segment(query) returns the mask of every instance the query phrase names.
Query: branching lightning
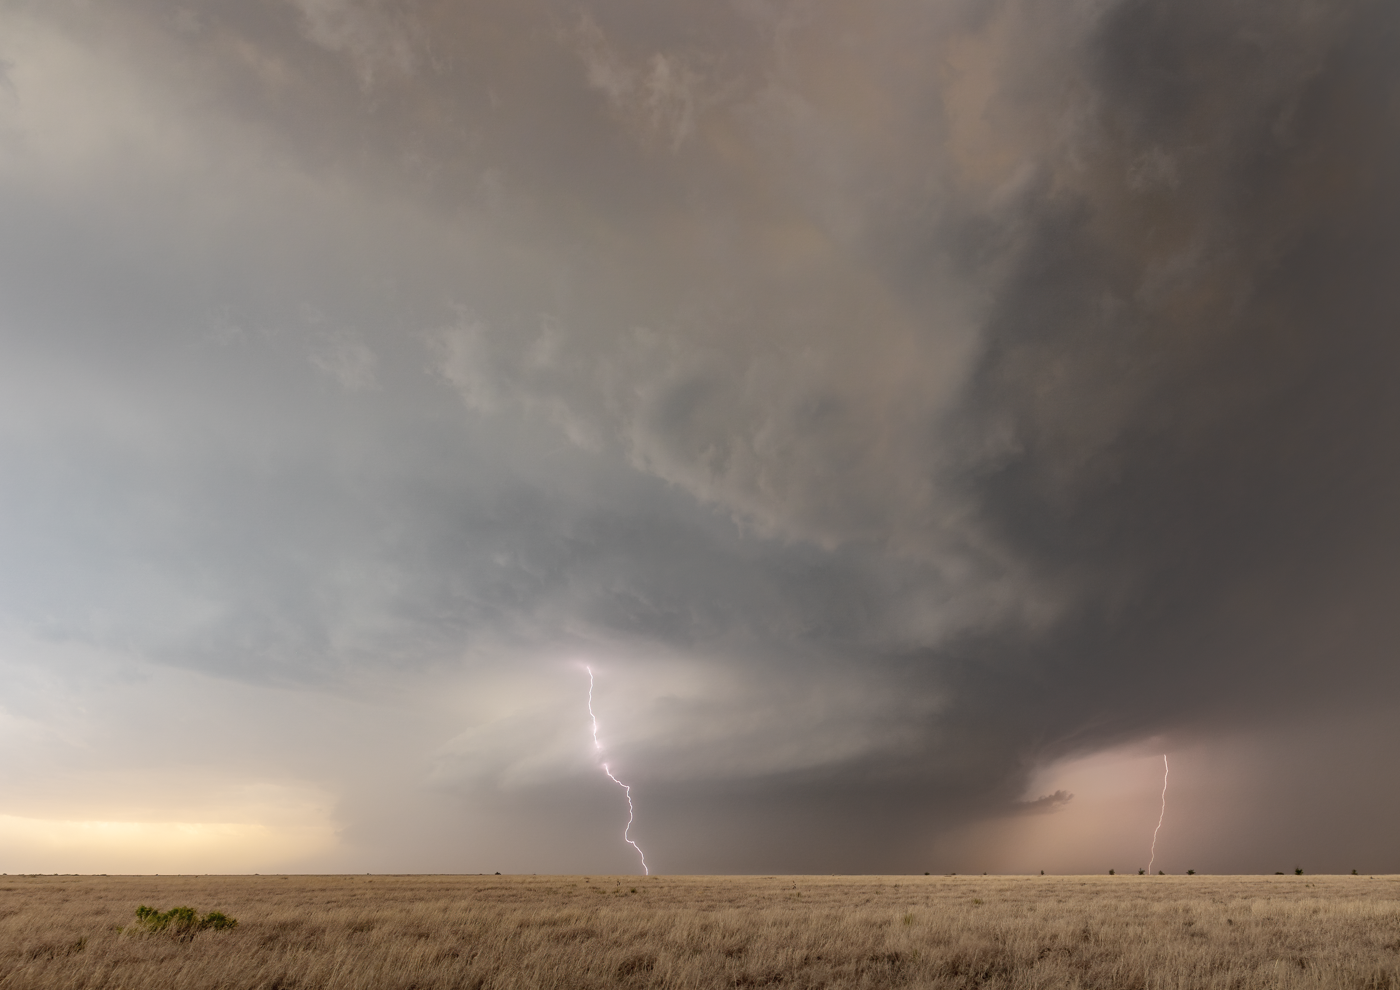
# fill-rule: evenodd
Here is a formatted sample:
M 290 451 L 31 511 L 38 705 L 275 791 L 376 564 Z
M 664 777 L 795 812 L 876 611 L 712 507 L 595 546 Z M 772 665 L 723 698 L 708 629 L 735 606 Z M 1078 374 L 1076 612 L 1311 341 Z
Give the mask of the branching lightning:
M 1169 770 L 1166 753 L 1163 757 L 1164 765 L 1164 773 L 1161 803 L 1161 811 L 1159 815 L 1159 820 L 1153 834 L 1149 866 L 1147 871 L 1149 876 L 1155 859 L 1155 843 L 1164 819 L 1166 804 L 1166 794 Z
M 634 820 L 634 811 L 633 804 L 630 794 L 630 786 L 619 780 L 611 771 L 607 762 L 601 762 L 602 767 L 609 778 L 624 790 L 627 800 L 629 812 L 628 822 L 624 830 L 624 840 L 638 852 L 645 875 L 649 875 L 649 870 L 646 863 L 644 854 L 636 842 L 630 838 L 630 829 Z M 595 752 L 601 753 L 602 746 L 598 738 L 598 722 L 592 707 L 592 698 L 594 682 L 594 676 L 590 666 L 585 666 L 589 676 L 588 709 L 592 724 L 592 735 L 595 748 Z

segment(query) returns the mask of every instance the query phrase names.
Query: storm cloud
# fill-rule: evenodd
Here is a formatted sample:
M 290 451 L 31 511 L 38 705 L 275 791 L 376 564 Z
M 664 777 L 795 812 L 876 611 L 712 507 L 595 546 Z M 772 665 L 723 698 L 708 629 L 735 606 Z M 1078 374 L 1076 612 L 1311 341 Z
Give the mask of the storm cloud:
M 618 834 L 619 794 L 595 764 L 585 702 L 591 664 L 602 740 L 638 803 L 637 835 L 660 872 L 1126 869 L 1155 820 L 1161 751 L 1182 753 L 1169 869 L 1400 868 L 1383 837 L 1394 799 L 1400 390 L 1400 192 L 1400 13 L 1382 2 L 1097 0 L 1078 2 L 554 2 L 7 0 L 0 16 L 0 712 L 10 868 L 619 871 L 636 865 Z M 171 822 L 192 827 L 189 849 L 156 849 Z

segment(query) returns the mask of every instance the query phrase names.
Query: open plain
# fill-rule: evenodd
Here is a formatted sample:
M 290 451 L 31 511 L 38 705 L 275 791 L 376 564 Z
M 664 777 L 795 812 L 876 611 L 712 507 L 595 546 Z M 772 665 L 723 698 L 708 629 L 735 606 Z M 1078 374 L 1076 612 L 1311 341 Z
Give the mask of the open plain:
M 1400 988 L 1400 877 L 1270 876 L 1266 877 L 1064 877 L 786 876 L 752 877 L 334 876 L 116 877 L 34 876 L 0 878 L 0 988 L 207 988 L 433 990 L 444 988 L 760 987 L 1251 988 Z M 221 910 L 239 922 L 232 930 L 153 934 L 134 925 L 136 907 Z

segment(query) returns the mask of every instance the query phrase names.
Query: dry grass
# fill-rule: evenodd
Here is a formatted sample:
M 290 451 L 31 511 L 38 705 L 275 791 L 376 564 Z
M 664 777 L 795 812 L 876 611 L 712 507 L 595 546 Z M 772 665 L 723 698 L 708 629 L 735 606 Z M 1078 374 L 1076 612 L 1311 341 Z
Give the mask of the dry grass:
M 1400 878 L 1342 877 L 865 877 L 660 877 L 0 877 L 0 988 L 380 988 L 803 987 L 1396 988 L 1400 990 Z M 222 911 L 240 920 L 232 932 L 202 932 L 187 940 L 128 931 L 140 903 Z

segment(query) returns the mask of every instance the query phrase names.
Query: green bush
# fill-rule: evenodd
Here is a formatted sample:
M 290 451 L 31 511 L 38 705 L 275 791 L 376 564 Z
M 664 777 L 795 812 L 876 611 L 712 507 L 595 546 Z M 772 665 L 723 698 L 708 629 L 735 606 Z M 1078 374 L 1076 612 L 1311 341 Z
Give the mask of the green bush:
M 178 936 L 192 936 L 198 931 L 231 929 L 237 925 L 237 921 L 218 911 L 213 911 L 201 917 L 195 909 L 185 906 L 176 906 L 165 912 L 142 904 L 136 910 L 137 925 L 152 933 L 163 932 Z

